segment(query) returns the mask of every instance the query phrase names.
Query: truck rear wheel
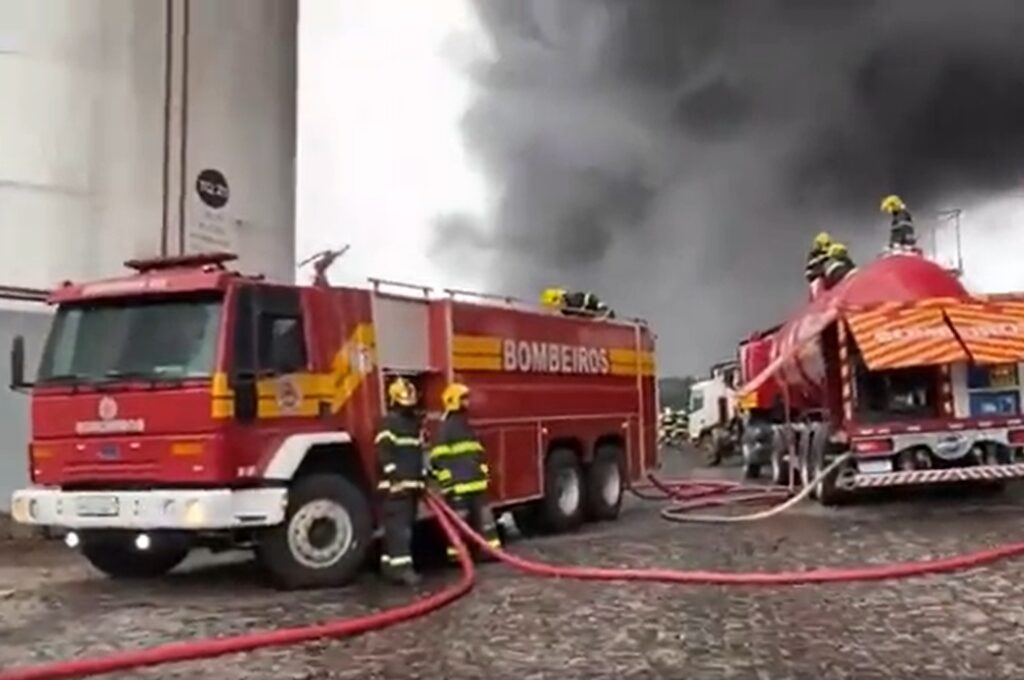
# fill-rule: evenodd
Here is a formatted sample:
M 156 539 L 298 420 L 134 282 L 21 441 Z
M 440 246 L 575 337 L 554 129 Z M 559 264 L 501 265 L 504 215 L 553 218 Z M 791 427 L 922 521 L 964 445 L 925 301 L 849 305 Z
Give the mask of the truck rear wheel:
M 599 521 L 615 520 L 618 516 L 622 505 L 624 486 L 624 458 L 622 448 L 616 444 L 604 444 L 598 448 L 587 472 L 587 514 L 591 519 Z
M 701 453 L 703 461 L 706 466 L 713 467 L 720 465 L 722 461 L 722 452 L 716 443 L 713 433 L 709 430 L 701 434 L 697 441 L 697 448 Z
M 584 481 L 580 461 L 573 450 L 565 448 L 559 448 L 551 451 L 545 463 L 544 496 L 541 502 L 540 512 L 544 529 L 551 533 L 561 533 L 576 530 L 582 523 L 584 518 L 585 502 Z
M 257 558 L 281 589 L 296 589 L 341 586 L 351 581 L 362 568 L 372 537 L 372 521 L 369 503 L 358 487 L 342 475 L 326 474 L 313 474 L 295 479 L 289 492 L 287 512 L 283 523 L 262 533 L 257 542 Z
M 93 567 L 111 578 L 127 580 L 152 578 L 163 576 L 184 561 L 190 551 L 190 545 L 186 540 L 155 534 L 150 536 L 152 543 L 148 549 L 140 550 L 135 547 L 135 534 L 119 532 L 115 534 L 83 535 L 82 540 L 81 552 Z

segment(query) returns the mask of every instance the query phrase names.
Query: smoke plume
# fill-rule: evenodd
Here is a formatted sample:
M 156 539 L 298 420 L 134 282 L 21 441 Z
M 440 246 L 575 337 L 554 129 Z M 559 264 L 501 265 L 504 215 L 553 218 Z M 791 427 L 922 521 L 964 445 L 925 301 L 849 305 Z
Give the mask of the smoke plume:
M 802 277 L 803 260 L 812 235 L 825 228 L 846 241 L 857 259 L 870 259 L 884 246 L 888 226 L 877 208 L 881 195 L 896 192 L 905 198 L 923 225 L 946 200 L 972 195 L 995 195 L 1019 183 L 1024 147 L 1024 17 L 1016 0 L 715 0 L 476 0 L 477 11 L 493 46 L 493 59 L 477 64 L 473 74 L 481 93 L 464 120 L 465 141 L 498 194 L 486 225 L 454 216 L 437 222 L 438 255 L 474 253 L 492 262 L 491 287 L 532 297 L 548 284 L 593 290 L 626 315 L 647 317 L 659 334 L 662 372 L 703 371 L 708 362 L 733 355 L 736 340 L 750 331 L 781 321 L 806 295 Z

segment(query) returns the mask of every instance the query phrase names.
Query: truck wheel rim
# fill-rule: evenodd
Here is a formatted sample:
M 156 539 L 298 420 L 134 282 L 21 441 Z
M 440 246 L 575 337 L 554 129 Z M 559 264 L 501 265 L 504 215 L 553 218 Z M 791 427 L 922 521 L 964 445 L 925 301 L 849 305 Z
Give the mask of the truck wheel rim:
M 303 506 L 294 514 L 289 523 L 288 538 L 290 551 L 296 560 L 305 567 L 316 569 L 323 569 L 334 565 L 347 553 L 351 546 L 353 538 L 353 531 L 351 518 L 345 508 L 335 502 L 327 500 L 318 500 Z
M 580 495 L 580 483 L 577 475 L 572 471 L 565 471 L 560 476 L 558 504 L 560 511 L 566 516 L 572 515 L 576 512 L 579 505 Z
M 621 490 L 621 479 L 618 465 L 609 465 L 607 474 L 602 489 L 602 495 L 603 499 L 607 505 L 612 506 L 618 503 Z

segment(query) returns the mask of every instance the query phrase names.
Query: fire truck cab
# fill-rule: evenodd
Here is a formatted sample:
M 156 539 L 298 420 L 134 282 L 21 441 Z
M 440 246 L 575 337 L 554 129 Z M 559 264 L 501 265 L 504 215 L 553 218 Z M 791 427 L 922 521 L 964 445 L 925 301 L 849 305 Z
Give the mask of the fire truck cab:
M 12 387 L 31 393 L 30 487 L 14 493 L 12 515 L 20 523 L 61 528 L 96 568 L 114 577 L 156 576 L 176 567 L 194 547 L 251 547 L 278 585 L 290 588 L 339 585 L 351 580 L 366 560 L 374 536 L 376 467 L 373 440 L 390 376 L 406 375 L 421 387 L 429 430 L 440 414 L 439 392 L 450 379 L 466 382 L 474 392 L 473 419 L 486 448 L 492 474 L 490 496 L 497 510 L 512 510 L 521 524 L 553 532 L 574 530 L 585 520 L 617 517 L 624 488 L 656 464 L 656 412 L 652 335 L 641 321 L 570 319 L 511 301 L 459 300 L 454 292 L 437 300 L 424 288 L 409 295 L 385 294 L 383 281 L 369 288 L 282 285 L 227 269 L 233 255 L 215 254 L 126 263 L 136 271 L 128 277 L 88 283 L 65 283 L 50 295 L 57 309 L 34 383 L 24 380 L 24 342 L 16 339 L 11 354 Z

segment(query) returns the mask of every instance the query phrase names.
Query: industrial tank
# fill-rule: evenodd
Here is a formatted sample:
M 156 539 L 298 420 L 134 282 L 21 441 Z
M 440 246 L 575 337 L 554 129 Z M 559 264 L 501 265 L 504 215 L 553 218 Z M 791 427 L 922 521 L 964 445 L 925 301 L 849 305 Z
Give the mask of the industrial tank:
M 243 266 L 287 281 L 294 278 L 294 183 L 297 1 L 281 0 L 0 0 L 0 88 L 6 105 L 0 109 L 0 235 L 9 246 L 0 255 L 0 284 L 45 288 L 63 279 L 95 278 L 120 273 L 125 258 L 216 248 L 234 248 L 240 252 Z
M 818 400 L 821 396 L 821 388 L 825 379 L 825 365 L 820 331 L 834 311 L 889 302 L 904 303 L 935 297 L 964 297 L 969 294 L 956 276 L 933 261 L 917 255 L 894 254 L 883 256 L 861 267 L 838 285 L 807 304 L 773 336 L 771 357 L 774 361 L 792 354 L 791 358 L 782 363 L 779 370 L 780 378 L 793 394 L 802 399 Z
M 0 150 L 0 298 L 0 351 L 6 351 L 14 331 L 25 335 L 30 360 L 37 356 L 49 318 L 45 305 L 4 300 L 3 286 L 46 289 L 61 281 L 91 279 L 121 274 L 124 259 L 214 249 L 237 250 L 243 270 L 263 272 L 275 280 L 295 280 L 294 225 L 297 34 L 297 0 L 0 0 Z M 0 450 L 0 510 L 8 505 L 10 490 L 26 484 L 27 401 L 11 392 L 0 403 L 0 420 L 7 434 Z

